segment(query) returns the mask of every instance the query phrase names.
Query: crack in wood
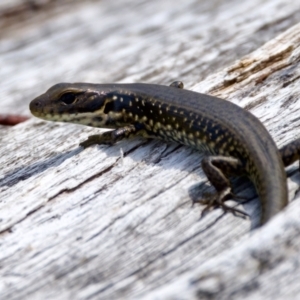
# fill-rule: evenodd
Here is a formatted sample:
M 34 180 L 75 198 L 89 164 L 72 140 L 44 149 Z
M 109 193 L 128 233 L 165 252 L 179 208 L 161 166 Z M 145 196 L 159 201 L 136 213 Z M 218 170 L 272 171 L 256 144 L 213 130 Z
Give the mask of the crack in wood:
M 61 153 L 55 156 L 45 160 L 36 162 L 31 165 L 24 167 L 19 167 L 14 170 L 7 173 L 4 176 L 0 181 L 0 187 L 6 186 L 11 187 L 17 184 L 18 182 L 26 180 L 33 176 L 43 172 L 52 167 L 56 167 L 62 164 L 66 160 L 80 153 L 82 150 L 79 146 L 77 149 L 73 150 L 63 153 Z

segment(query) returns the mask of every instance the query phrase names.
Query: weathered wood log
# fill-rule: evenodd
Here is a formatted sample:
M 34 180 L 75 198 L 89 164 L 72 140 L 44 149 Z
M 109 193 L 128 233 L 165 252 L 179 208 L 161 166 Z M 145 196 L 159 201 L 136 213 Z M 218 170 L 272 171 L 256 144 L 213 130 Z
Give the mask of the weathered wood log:
M 212 191 L 200 167 L 201 154 L 188 148 L 162 142 L 139 139 L 124 141 L 114 146 L 94 146 L 83 151 L 77 145 L 90 134 L 101 130 L 74 125 L 45 122 L 34 118 L 9 129 L 0 129 L 0 232 L 0 299 L 106 299 L 129 298 L 162 299 L 186 299 L 295 298 L 299 293 L 300 200 L 298 193 L 300 178 L 298 163 L 287 169 L 290 204 L 285 210 L 260 229 L 253 230 L 259 218 L 259 201 L 251 184 L 239 178 L 234 184 L 236 191 L 252 200 L 238 206 L 250 215 L 246 220 L 216 209 L 200 218 L 202 207 L 198 205 L 192 206 L 192 199 L 204 192 Z M 2 99 L 0 106 L 1 113 L 28 113 L 28 102 L 55 83 L 63 81 L 120 82 L 146 82 L 167 84 L 177 79 L 182 80 L 187 88 L 225 98 L 251 111 L 265 124 L 279 147 L 300 136 L 299 98 L 300 25 L 292 26 L 300 20 L 299 1 L 268 0 L 214 2 L 188 0 L 175 6 L 173 1 L 151 1 L 139 4 L 133 1 L 107 1 L 78 3 L 63 12 L 46 11 L 0 31 L 1 37 L 0 51 L 2 59 L 0 72 Z

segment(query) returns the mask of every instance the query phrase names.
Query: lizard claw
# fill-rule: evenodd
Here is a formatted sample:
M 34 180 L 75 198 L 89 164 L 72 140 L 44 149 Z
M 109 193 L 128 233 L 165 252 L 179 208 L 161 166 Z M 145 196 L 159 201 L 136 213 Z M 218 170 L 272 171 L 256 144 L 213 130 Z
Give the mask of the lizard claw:
M 108 136 L 103 134 L 101 135 L 92 135 L 88 137 L 89 138 L 78 145 L 84 148 L 88 148 L 87 147 L 97 144 L 96 145 L 100 144 L 113 145 L 114 143 L 114 142 L 111 138 L 111 136 Z
M 244 217 L 249 216 L 247 213 L 235 207 L 227 206 L 224 202 L 231 199 L 235 200 L 239 200 L 244 199 L 246 198 L 238 196 L 233 193 L 232 193 L 230 188 L 228 188 L 223 191 L 216 193 L 212 194 L 210 193 L 205 193 L 203 194 L 204 198 L 197 200 L 193 200 L 193 205 L 196 203 L 200 203 L 206 206 L 202 211 L 201 213 L 201 217 L 202 217 L 212 208 L 220 207 L 226 212 L 230 212 L 234 214 L 234 215 L 238 214 L 244 216 Z

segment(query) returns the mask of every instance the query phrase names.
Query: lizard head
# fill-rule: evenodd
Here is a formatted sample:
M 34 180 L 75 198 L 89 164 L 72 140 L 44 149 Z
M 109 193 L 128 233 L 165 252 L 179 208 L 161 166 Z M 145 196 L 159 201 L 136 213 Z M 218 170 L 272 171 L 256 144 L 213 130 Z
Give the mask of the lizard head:
M 43 94 L 31 101 L 30 106 L 30 111 L 35 116 L 47 120 L 53 121 L 77 123 L 97 127 L 104 127 L 109 128 L 107 125 L 110 111 L 112 110 L 112 104 L 111 87 L 101 86 L 101 89 L 97 88 L 95 84 L 77 83 L 60 83 L 53 86 Z

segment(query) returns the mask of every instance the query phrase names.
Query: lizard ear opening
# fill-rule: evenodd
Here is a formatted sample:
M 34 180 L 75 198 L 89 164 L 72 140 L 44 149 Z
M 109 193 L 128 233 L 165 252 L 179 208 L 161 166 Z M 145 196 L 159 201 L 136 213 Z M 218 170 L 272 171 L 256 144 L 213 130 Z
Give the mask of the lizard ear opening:
M 104 113 L 107 114 L 111 111 L 113 111 L 115 107 L 114 108 L 115 104 L 114 106 L 114 101 L 110 101 L 106 103 L 104 109 Z
M 69 93 L 65 93 L 60 97 L 60 101 L 67 105 L 69 105 L 75 102 L 76 98 L 75 94 L 71 92 L 67 92 Z

